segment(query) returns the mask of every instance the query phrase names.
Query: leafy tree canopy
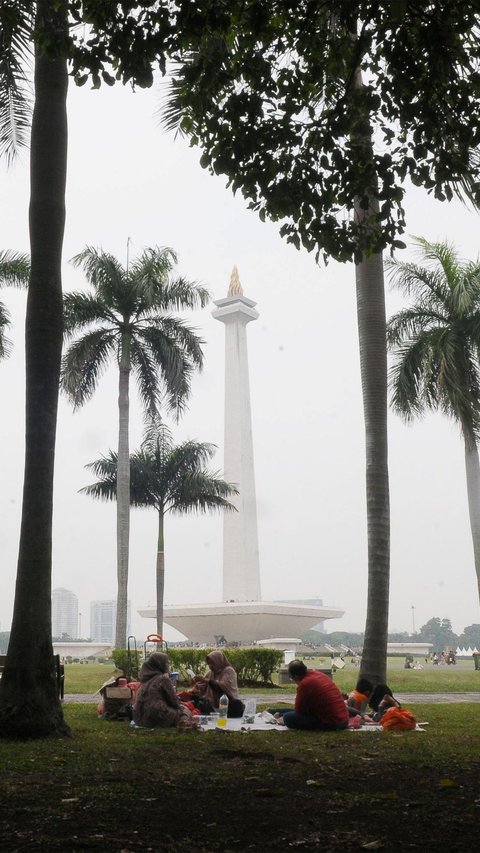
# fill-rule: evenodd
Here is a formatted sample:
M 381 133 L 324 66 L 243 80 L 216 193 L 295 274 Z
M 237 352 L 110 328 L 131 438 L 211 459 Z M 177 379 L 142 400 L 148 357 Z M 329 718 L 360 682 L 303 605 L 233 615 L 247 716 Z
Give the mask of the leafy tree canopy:
M 168 125 L 178 127 L 203 149 L 201 165 L 227 177 L 234 191 L 240 190 L 260 216 L 282 222 L 281 234 L 295 244 L 342 261 L 403 244 L 397 238 L 404 231 L 403 184 L 406 178 L 444 200 L 464 190 L 476 204 L 480 204 L 480 157 L 474 153 L 480 142 L 480 10 L 471 0 L 395 0 L 222 0 L 124 0 L 67 0 L 71 28 L 66 40 L 38 32 L 37 39 L 46 53 L 67 55 L 77 84 L 112 85 L 117 80 L 144 88 L 152 85 L 157 68 L 164 74 L 170 59 L 175 78 L 166 115 Z M 14 25 L 27 33 L 31 24 L 31 3 L 5 0 L 0 13 L 0 45 L 4 56 L 12 54 Z M 351 214 L 356 198 L 366 210 L 375 175 L 379 211 L 359 224 Z M 371 131 L 375 147 L 373 158 L 362 154 L 354 139 Z M 24 94 L 21 73 L 5 81 L 13 96 Z M 18 97 L 20 131 L 25 121 L 25 97 Z M 355 71 L 361 67 L 365 85 L 355 86 Z M 13 66 L 0 63 L 0 76 Z
M 203 149 L 202 166 L 226 176 L 233 189 L 241 191 L 261 217 L 282 221 L 281 232 L 291 243 L 343 261 L 403 244 L 396 238 L 404 229 L 404 179 L 424 187 L 440 200 L 451 199 L 454 191 L 466 191 L 477 205 L 480 201 L 480 158 L 472 154 L 480 142 L 479 4 L 463 0 L 396 0 L 210 0 L 192 2 L 92 2 L 79 3 L 93 28 L 86 38 L 77 38 L 73 67 L 77 82 L 112 83 L 115 78 L 146 87 L 152 83 L 154 65 L 164 71 L 169 58 L 176 62 L 166 122 L 179 128 Z M 379 210 L 360 225 L 352 215 L 355 199 L 366 209 L 376 175 Z M 371 132 L 375 154 L 366 157 L 354 139 Z M 356 68 L 362 68 L 364 86 L 355 86 Z
M 458 638 L 454 633 L 452 629 L 451 620 L 446 618 L 441 620 L 439 617 L 434 617 L 422 626 L 416 636 L 416 639 L 423 642 L 433 642 L 434 650 L 439 651 L 449 646 L 455 646 Z
M 463 633 L 458 637 L 458 645 L 466 648 L 470 647 L 480 649 L 480 624 L 476 623 L 465 627 Z

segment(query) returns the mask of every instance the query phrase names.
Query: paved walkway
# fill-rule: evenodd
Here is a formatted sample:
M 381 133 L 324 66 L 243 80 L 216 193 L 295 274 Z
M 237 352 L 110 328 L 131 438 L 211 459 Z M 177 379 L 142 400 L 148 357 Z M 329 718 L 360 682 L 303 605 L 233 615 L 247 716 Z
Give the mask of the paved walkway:
M 459 703 L 480 702 L 480 693 L 452 693 L 415 693 L 395 694 L 400 703 L 404 704 Z M 294 703 L 294 693 L 284 694 L 273 691 L 271 693 L 255 694 L 248 694 L 248 698 L 254 698 L 258 703 L 271 705 L 280 702 Z M 93 703 L 98 704 L 100 698 L 98 695 L 86 694 L 66 694 L 64 698 L 65 703 L 80 703 L 84 704 Z

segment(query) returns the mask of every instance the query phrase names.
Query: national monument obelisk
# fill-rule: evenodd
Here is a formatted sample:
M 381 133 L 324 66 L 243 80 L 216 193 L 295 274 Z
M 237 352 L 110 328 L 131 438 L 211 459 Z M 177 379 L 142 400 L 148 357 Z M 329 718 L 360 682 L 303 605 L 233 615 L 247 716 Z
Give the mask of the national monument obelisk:
M 224 478 L 227 482 L 235 484 L 240 494 L 233 499 L 237 512 L 224 513 L 223 532 L 223 601 L 258 601 L 261 597 L 253 448 L 246 330 L 247 324 L 257 319 L 259 315 L 255 308 L 256 303 L 244 296 L 236 266 L 232 273 L 227 297 L 215 301 L 216 308 L 211 315 L 225 325 L 225 365 Z
M 175 628 L 195 643 L 211 644 L 221 637 L 228 642 L 253 642 L 278 637 L 300 637 L 303 632 L 323 620 L 341 617 L 345 612 L 338 608 L 287 602 L 265 601 L 261 600 L 257 522 L 246 327 L 259 316 L 255 308 L 256 303 L 244 296 L 237 271 L 234 266 L 227 296 L 216 301 L 212 316 L 225 325 L 225 382 L 224 479 L 237 486 L 239 493 L 233 500 L 238 511 L 224 514 L 223 543 L 223 590 L 221 602 L 173 605 L 165 605 L 164 610 L 165 623 Z M 151 619 L 156 618 L 156 608 L 150 606 L 139 610 L 141 615 Z

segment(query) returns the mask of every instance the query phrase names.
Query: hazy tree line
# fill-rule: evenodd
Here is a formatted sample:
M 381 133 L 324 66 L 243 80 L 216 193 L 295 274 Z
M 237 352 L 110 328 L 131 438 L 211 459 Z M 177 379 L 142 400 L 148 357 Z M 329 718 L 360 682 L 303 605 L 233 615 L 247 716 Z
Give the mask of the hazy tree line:
M 388 642 L 407 643 L 423 642 L 433 644 L 433 651 L 440 651 L 447 648 L 475 648 L 480 649 L 480 624 L 476 623 L 465 627 L 462 633 L 457 635 L 452 628 L 451 620 L 446 618 L 432 617 L 415 633 L 401 632 L 388 632 Z M 302 638 L 306 642 L 318 646 L 326 643 L 334 647 L 343 645 L 353 649 L 362 649 L 365 636 L 363 632 L 334 631 L 328 633 L 312 630 L 305 633 Z

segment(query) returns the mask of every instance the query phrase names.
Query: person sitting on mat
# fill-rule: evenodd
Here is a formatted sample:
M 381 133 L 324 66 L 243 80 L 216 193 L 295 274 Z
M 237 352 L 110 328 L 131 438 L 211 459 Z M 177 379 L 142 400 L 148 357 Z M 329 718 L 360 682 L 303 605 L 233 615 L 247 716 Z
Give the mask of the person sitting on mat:
M 161 653 L 153 653 L 142 665 L 139 678 L 140 686 L 136 694 L 133 711 L 133 718 L 136 725 L 147 728 L 160 727 L 170 727 L 189 728 L 194 726 L 193 714 L 178 699 L 173 685 L 169 675 L 169 666 L 167 654 Z
M 354 716 L 358 714 L 362 716 L 366 713 L 369 700 L 373 689 L 373 685 L 369 679 L 362 677 L 358 679 L 355 689 L 347 695 L 346 703 L 350 716 Z
M 373 712 L 371 718 L 373 722 L 378 723 L 387 709 L 391 707 L 401 707 L 399 702 L 395 698 L 391 690 L 386 683 L 376 685 L 371 694 L 369 700 L 369 705 Z
M 288 709 L 271 709 L 270 713 L 274 714 L 278 720 L 291 729 L 334 731 L 343 730 L 348 727 L 349 715 L 344 699 L 339 689 L 328 676 L 315 670 L 307 669 L 306 665 L 300 660 L 293 660 L 288 667 L 289 676 L 297 685 L 297 689 L 294 710 Z
M 204 675 L 195 675 L 192 679 L 192 689 L 179 694 L 179 698 L 185 701 L 191 702 L 204 714 L 208 714 L 218 710 L 220 697 L 225 694 L 229 700 L 228 711 L 228 717 L 242 717 L 244 709 L 244 704 L 239 698 L 236 672 L 222 651 L 216 650 L 209 653 L 206 658 L 209 669 Z

